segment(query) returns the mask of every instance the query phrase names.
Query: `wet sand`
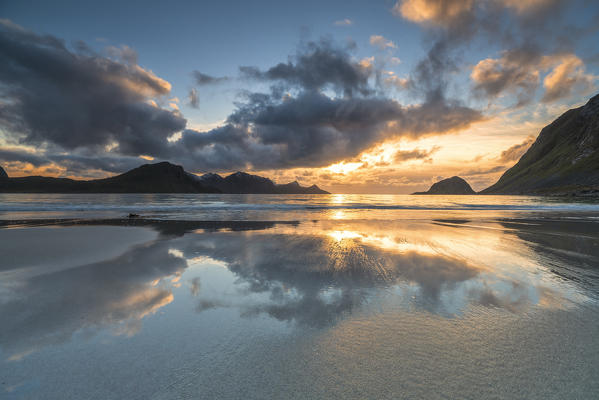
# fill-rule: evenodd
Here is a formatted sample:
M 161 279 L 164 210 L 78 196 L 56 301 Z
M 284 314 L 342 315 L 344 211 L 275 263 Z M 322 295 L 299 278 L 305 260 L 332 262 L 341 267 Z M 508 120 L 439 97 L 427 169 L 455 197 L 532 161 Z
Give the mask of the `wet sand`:
M 596 222 L 561 218 L 455 218 L 405 221 L 357 220 L 283 221 L 170 221 L 140 218 L 23 220 L 0 221 L 0 355 L 1 397 L 22 399 L 219 398 L 594 398 L 599 392 L 599 233 Z

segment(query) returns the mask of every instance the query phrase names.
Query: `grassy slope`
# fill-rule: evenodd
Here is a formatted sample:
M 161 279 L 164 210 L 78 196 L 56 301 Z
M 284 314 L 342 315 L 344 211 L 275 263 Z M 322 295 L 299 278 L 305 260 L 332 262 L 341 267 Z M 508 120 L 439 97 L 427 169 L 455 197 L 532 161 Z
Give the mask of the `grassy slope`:
M 546 194 L 576 192 L 584 190 L 599 190 L 599 113 L 594 111 L 599 110 L 599 96 L 596 96 L 587 103 L 593 108 L 587 108 L 585 113 L 582 107 L 568 111 L 542 130 L 535 142 L 519 161 L 502 176 L 497 183 L 481 192 L 485 194 Z

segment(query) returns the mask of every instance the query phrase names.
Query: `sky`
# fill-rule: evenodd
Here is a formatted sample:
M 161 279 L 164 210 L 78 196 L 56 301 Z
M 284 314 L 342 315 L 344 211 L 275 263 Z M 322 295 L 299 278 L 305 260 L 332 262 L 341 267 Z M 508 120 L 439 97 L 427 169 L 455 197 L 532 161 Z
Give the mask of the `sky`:
M 494 183 L 530 146 L 542 128 L 570 108 L 582 105 L 599 90 L 599 3 L 591 0 L 495 0 L 265 1 L 159 1 L 6 1 L 0 2 L 0 162 L 10 176 L 43 175 L 85 179 L 110 176 L 149 162 L 170 161 L 193 173 L 248 171 L 284 183 L 296 180 L 305 185 L 315 184 L 334 193 L 408 193 L 427 189 L 433 182 L 456 175 L 463 177 L 478 191 Z

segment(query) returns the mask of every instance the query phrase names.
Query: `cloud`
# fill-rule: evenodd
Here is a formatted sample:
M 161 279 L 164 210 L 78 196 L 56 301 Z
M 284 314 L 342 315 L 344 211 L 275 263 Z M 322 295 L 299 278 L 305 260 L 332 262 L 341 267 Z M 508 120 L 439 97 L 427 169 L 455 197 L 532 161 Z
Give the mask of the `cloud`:
M 391 87 L 400 90 L 408 89 L 410 87 L 411 81 L 407 78 L 401 78 L 393 74 L 394 75 L 389 75 L 382 79 L 384 83 L 387 87 Z
M 346 18 L 342 20 L 338 20 L 334 22 L 334 25 L 337 26 L 349 26 L 353 25 L 354 22 L 350 19 Z
M 200 293 L 201 286 L 201 282 L 199 277 L 195 277 L 190 280 L 191 288 L 191 294 L 194 296 L 198 296 Z
M 440 150 L 440 147 L 436 146 L 429 150 L 417 149 L 405 151 L 401 150 L 398 151 L 394 154 L 393 158 L 396 163 L 400 163 L 405 161 L 414 160 L 423 160 L 426 162 L 432 162 L 431 155 Z
M 497 59 L 488 58 L 480 61 L 474 66 L 470 76 L 474 84 L 474 90 L 479 96 L 483 96 L 494 99 L 505 92 L 513 93 L 518 97 L 517 106 L 521 106 L 528 103 L 532 100 L 540 82 L 540 74 L 537 68 L 542 58 L 538 52 L 525 49 L 504 52 L 501 58 Z
M 220 77 L 214 77 L 210 75 L 208 75 L 196 70 L 192 72 L 192 74 L 195 79 L 196 84 L 200 86 L 217 84 L 220 83 L 228 81 L 230 78 L 226 76 Z
M 474 4 L 474 0 L 399 0 L 394 6 L 392 10 L 394 14 L 402 17 L 410 21 L 418 23 L 427 23 L 439 25 L 445 25 L 453 22 L 460 17 L 468 13 L 472 10 Z
M 241 75 L 247 79 L 258 79 L 272 84 L 270 93 L 245 93 L 245 101 L 237 103 L 237 108 L 227 119 L 224 125 L 205 133 L 189 129 L 183 132 L 181 140 L 173 144 L 170 151 L 186 164 L 198 169 L 231 169 L 244 168 L 265 169 L 325 166 L 357 155 L 374 145 L 391 138 L 442 134 L 465 128 L 483 118 L 480 112 L 469 108 L 457 101 L 445 99 L 443 93 L 435 93 L 422 104 L 406 107 L 392 99 L 374 95 L 375 91 L 369 86 L 369 78 L 373 73 L 373 66 L 353 59 L 348 48 L 336 47 L 328 39 L 305 43 L 289 61 L 264 70 L 253 67 L 241 67 Z M 335 96 L 325 95 L 325 90 L 333 90 L 341 95 Z
M 346 47 L 336 47 L 330 40 L 322 39 L 317 42 L 309 42 L 303 45 L 292 59 L 286 63 L 280 63 L 263 72 L 254 67 L 240 67 L 241 75 L 247 78 L 269 81 L 276 81 L 285 86 L 307 90 L 330 89 L 342 91 L 349 96 L 357 93 L 365 95 L 371 92 L 367 82 L 371 71 L 351 59 L 350 48 Z
M 62 175 L 69 176 L 86 176 L 95 177 L 97 174 L 90 174 L 90 170 L 103 171 L 114 173 L 119 173 L 139 166 L 140 162 L 140 158 L 131 156 L 87 155 L 71 154 L 67 153 L 37 152 L 37 153 L 20 149 L 0 148 L 0 158 L 3 162 L 14 163 L 14 162 L 31 164 L 34 168 L 45 167 L 56 167 L 58 164 L 64 170 Z
M 486 168 L 479 168 L 467 170 L 460 173 L 458 174 L 461 176 L 467 176 L 465 177 L 492 174 L 500 172 L 502 172 L 507 168 L 503 165 L 499 165 L 497 166 Z
M 581 88 L 585 91 L 594 91 L 594 83 L 597 77 L 590 74 L 585 73 L 585 66 L 581 59 L 571 53 L 557 58 L 557 64 L 549 74 L 544 78 L 543 83 L 545 90 L 542 101 L 546 102 L 550 102 L 570 96 L 572 92 L 576 87 Z
M 555 4 L 561 0 L 496 0 L 505 7 L 510 8 L 514 10 L 519 14 L 526 14 L 528 13 L 537 12 L 542 9 Z
M 380 35 L 371 35 L 370 38 L 369 42 L 371 45 L 376 47 L 380 49 L 380 50 L 393 49 L 397 48 L 396 44 L 390 40 L 387 39 Z
M 512 146 L 502 152 L 498 160 L 503 163 L 519 160 L 521 156 L 525 153 L 535 140 L 534 136 L 529 136 L 521 143 Z
M 398 0 L 392 9 L 392 13 L 405 19 L 415 23 L 446 27 L 475 18 L 475 13 L 479 11 L 496 13 L 502 9 L 514 10 L 518 15 L 525 16 L 535 13 L 539 13 L 559 3 L 560 0 Z
M 370 147 L 387 139 L 401 137 L 417 137 L 433 134 L 442 134 L 465 128 L 484 118 L 479 112 L 463 106 L 457 102 L 441 100 L 410 107 L 404 107 L 394 100 L 381 98 L 331 98 L 317 91 L 304 91 L 296 96 L 279 99 L 272 95 L 262 95 L 254 94 L 228 118 L 226 125 L 207 132 L 184 131 L 181 140 L 175 144 L 179 155 L 187 153 L 186 162 L 200 169 L 242 168 L 249 166 L 259 169 L 326 166 L 344 159 L 354 157 Z
M 550 71 L 543 80 L 545 92 L 541 101 L 550 102 L 570 96 L 575 88 L 593 90 L 596 77 L 586 73 L 584 63 L 576 55 L 569 53 L 558 53 L 544 56 L 534 48 L 523 48 L 504 52 L 500 58 L 496 59 L 488 58 L 480 61 L 473 67 L 471 78 L 474 83 L 474 89 L 480 97 L 495 98 L 505 93 L 516 94 L 518 101 L 516 106 L 525 105 L 532 100 L 540 84 L 541 72 Z
M 72 51 L 65 47 L 62 41 L 52 36 L 39 36 L 4 20 L 0 24 L 0 57 L 5 61 L 0 64 L 0 96 L 3 100 L 0 106 L 0 121 L 18 142 L 37 146 L 52 144 L 67 150 L 73 150 L 83 148 L 101 150 L 113 143 L 117 143 L 115 150 L 122 154 L 133 155 L 154 153 L 160 148 L 166 138 L 185 127 L 186 120 L 177 112 L 167 110 L 147 104 L 151 98 L 169 94 L 171 87 L 169 83 L 137 65 L 132 63 L 131 57 L 124 63 L 91 53 L 89 49 L 78 46 L 79 50 Z
M 191 107 L 195 108 L 199 108 L 199 95 L 196 88 L 191 88 L 188 95 L 188 102 Z
M 126 45 L 122 45 L 121 47 L 117 47 L 111 46 L 107 47 L 106 49 L 109 55 L 110 55 L 118 60 L 122 60 L 129 64 L 136 65 L 138 60 L 137 52 L 133 49 Z
M 92 53 L 82 45 L 78 51 L 67 49 L 60 40 L 50 36 L 40 36 L 4 22 L 0 35 L 0 55 L 11 62 L 0 64 L 1 95 L 5 101 L 0 107 L 0 117 L 15 145 L 37 146 L 35 165 L 63 165 L 70 171 L 82 171 L 84 166 L 112 171 L 117 167 L 131 166 L 140 155 L 177 162 L 192 170 L 273 169 L 310 166 L 318 167 L 356 156 L 370 147 L 391 138 L 442 134 L 465 128 L 484 118 L 479 112 L 437 92 L 420 104 L 405 106 L 375 90 L 369 82 L 377 72 L 372 64 L 366 65 L 352 56 L 353 46 L 338 46 L 328 39 L 303 43 L 288 61 L 264 70 L 253 67 L 240 67 L 242 78 L 259 80 L 270 85 L 270 91 L 265 93 L 246 91 L 222 126 L 202 132 L 186 128 L 186 121 L 178 110 L 163 109 L 158 105 L 165 101 L 174 108 L 177 103 L 168 99 L 170 84 L 135 64 L 132 56 L 123 62 Z M 197 81 L 206 84 L 222 79 L 196 73 Z M 192 90 L 188 98 L 190 105 L 196 104 L 197 92 Z M 22 154 L 31 160 L 31 154 Z
M 438 93 L 447 97 L 448 91 L 455 90 L 461 84 L 456 80 L 461 76 L 465 54 L 472 46 L 497 47 L 506 49 L 500 58 L 483 60 L 473 72 L 475 86 L 473 99 L 487 98 L 492 100 L 505 93 L 516 96 L 516 106 L 524 105 L 534 97 L 541 78 L 537 76 L 538 68 L 534 68 L 535 63 L 526 57 L 542 60 L 545 55 L 570 53 L 579 39 L 589 32 L 592 27 L 582 25 L 578 20 L 576 26 L 567 18 L 569 2 L 546 0 L 525 0 L 521 2 L 498 0 L 399 0 L 391 11 L 396 15 L 425 27 L 426 41 L 431 44 L 425 57 L 416 65 L 409 78 L 409 86 L 413 95 L 428 98 Z M 517 58 L 524 61 L 525 65 L 519 65 Z

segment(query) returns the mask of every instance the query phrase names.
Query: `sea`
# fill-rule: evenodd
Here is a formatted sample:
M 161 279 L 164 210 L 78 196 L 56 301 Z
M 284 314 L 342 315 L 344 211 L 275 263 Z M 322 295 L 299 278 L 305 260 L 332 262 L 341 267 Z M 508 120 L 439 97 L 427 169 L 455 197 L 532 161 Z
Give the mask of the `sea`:
M 0 194 L 0 399 L 516 399 L 599 399 L 599 200 L 518 196 L 297 195 L 131 194 Z

